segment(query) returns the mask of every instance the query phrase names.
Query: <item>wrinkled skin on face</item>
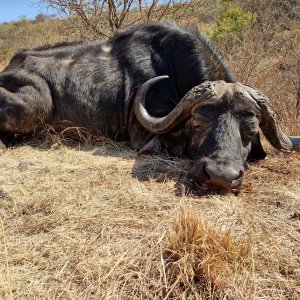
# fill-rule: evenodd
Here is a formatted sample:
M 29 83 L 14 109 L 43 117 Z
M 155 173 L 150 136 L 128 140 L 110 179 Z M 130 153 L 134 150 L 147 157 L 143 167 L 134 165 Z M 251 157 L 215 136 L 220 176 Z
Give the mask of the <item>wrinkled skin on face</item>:
M 156 152 L 161 149 L 165 149 L 171 154 L 177 156 L 188 156 L 194 161 L 187 176 L 201 189 L 208 190 L 215 187 L 233 191 L 239 190 L 243 181 L 246 161 L 263 159 L 266 155 L 260 142 L 259 132 L 260 128 L 267 139 L 275 148 L 279 149 L 300 151 L 300 137 L 288 137 L 282 131 L 277 117 L 268 100 L 263 94 L 251 87 L 237 83 L 231 84 L 220 81 L 214 82 L 207 82 L 195 87 L 184 96 L 174 110 L 164 117 L 159 118 L 151 116 L 144 108 L 144 97 L 148 89 L 158 81 L 166 79 L 165 75 L 146 82 L 139 90 L 135 102 L 135 113 L 141 125 L 155 135 L 143 148 L 140 152 Z
M 253 140 L 258 137 L 259 125 L 259 112 L 252 103 L 247 103 L 235 102 L 234 98 L 229 99 L 225 96 L 218 105 L 212 105 L 208 104 L 198 108 L 192 118 L 186 123 L 186 127 L 188 139 L 187 144 L 187 153 L 195 162 L 188 175 L 195 183 L 203 187 L 207 187 L 214 185 L 227 189 L 239 189 L 241 185 L 244 175 L 244 167 L 251 149 Z
M 242 103 L 233 98 L 229 98 L 225 95 L 218 103 L 208 103 L 196 109 L 193 116 L 186 121 L 184 129 L 174 131 L 162 137 L 162 141 L 166 149 L 172 154 L 178 156 L 183 155 L 184 151 L 194 162 L 193 166 L 189 172 L 188 177 L 195 182 L 195 184 L 205 189 L 215 186 L 231 190 L 240 188 L 244 175 L 244 169 L 247 159 L 263 159 L 266 155 L 261 146 L 259 138 L 259 123 L 260 113 L 257 107 L 253 103 L 249 102 Z

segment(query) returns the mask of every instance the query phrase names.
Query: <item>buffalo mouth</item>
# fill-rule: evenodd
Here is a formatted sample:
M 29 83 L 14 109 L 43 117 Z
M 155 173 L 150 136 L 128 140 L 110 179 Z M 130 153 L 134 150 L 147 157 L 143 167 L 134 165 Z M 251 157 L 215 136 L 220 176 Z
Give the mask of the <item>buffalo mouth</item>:
M 194 188 L 199 190 L 203 192 L 229 192 L 236 193 L 240 192 L 242 185 L 242 180 L 235 180 L 230 184 L 229 184 L 226 186 L 224 186 L 212 184 L 209 182 L 198 181 L 188 176 L 188 178 Z
M 205 159 L 196 164 L 194 167 L 192 167 L 187 176 L 190 181 L 195 188 L 199 189 L 204 192 L 217 191 L 223 191 L 236 193 L 236 192 L 240 191 L 244 175 L 244 169 L 236 164 L 221 164 L 209 159 Z

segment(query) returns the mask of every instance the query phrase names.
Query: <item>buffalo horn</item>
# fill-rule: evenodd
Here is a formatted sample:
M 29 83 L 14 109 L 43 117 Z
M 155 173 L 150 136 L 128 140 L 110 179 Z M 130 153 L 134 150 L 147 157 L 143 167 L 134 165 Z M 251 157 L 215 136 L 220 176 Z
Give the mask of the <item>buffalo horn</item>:
M 150 132 L 154 134 L 162 134 L 168 132 L 183 121 L 187 119 L 192 113 L 192 108 L 199 105 L 200 101 L 206 100 L 214 96 L 216 92 L 212 83 L 206 82 L 194 88 L 186 94 L 171 112 L 167 115 L 163 117 L 155 117 L 150 115 L 145 108 L 145 98 L 148 91 L 152 86 L 161 81 L 170 78 L 166 75 L 162 76 L 159 76 L 151 79 L 146 82 L 137 89 L 136 95 L 134 101 L 134 110 L 136 117 L 142 126 Z
M 278 118 L 269 101 L 267 97 L 260 92 L 253 88 L 249 86 L 250 90 L 249 91 L 253 99 L 255 100 L 259 107 L 261 112 L 261 116 L 260 127 L 265 136 L 272 146 L 279 150 L 296 151 L 300 151 L 300 137 L 296 137 L 288 136 L 282 131 Z

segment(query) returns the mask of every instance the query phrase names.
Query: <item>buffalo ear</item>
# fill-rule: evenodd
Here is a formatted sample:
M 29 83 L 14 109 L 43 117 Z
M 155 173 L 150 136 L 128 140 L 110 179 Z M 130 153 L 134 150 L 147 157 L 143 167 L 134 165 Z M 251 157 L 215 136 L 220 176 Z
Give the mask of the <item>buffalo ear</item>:
M 162 146 L 159 137 L 154 137 L 140 149 L 138 153 L 141 154 L 147 154 L 145 155 L 152 154 L 158 154 L 160 151 Z
M 161 136 L 162 142 L 166 151 L 172 155 L 178 157 L 182 157 L 184 154 L 186 146 L 187 139 L 187 135 L 185 131 L 185 129 L 181 129 L 168 133 Z
M 260 139 L 259 133 L 257 133 L 257 134 L 254 138 L 251 143 L 251 149 L 249 155 L 248 153 L 247 161 L 252 160 L 256 161 L 257 160 L 261 160 L 265 158 L 267 154 L 266 153 L 263 148 L 261 144 Z

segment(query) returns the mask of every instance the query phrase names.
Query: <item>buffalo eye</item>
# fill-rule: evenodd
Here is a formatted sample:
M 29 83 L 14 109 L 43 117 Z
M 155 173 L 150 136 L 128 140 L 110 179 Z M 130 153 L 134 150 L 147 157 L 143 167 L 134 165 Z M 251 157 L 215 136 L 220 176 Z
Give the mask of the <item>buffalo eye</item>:
M 244 128 L 243 130 L 242 128 L 243 135 L 247 137 L 252 140 L 256 135 L 258 133 L 258 129 L 250 128 L 252 129 L 248 128 Z
M 242 122 L 241 127 L 240 125 L 240 130 L 243 137 L 244 137 L 249 141 L 251 141 L 257 134 L 259 130 L 259 124 L 257 119 L 253 119 L 255 120 L 249 120 L 245 122 Z
M 239 112 L 238 115 L 240 126 L 240 130 L 243 137 L 248 141 L 250 141 L 255 137 L 259 130 L 259 121 L 255 113 L 251 111 L 241 111 L 243 112 Z
M 200 115 L 195 115 L 192 119 L 191 123 L 192 127 L 192 128 L 199 129 L 206 129 L 210 127 L 211 127 L 211 121 L 208 119 Z

